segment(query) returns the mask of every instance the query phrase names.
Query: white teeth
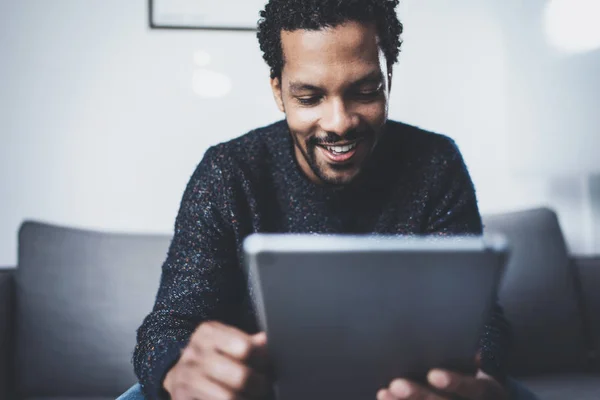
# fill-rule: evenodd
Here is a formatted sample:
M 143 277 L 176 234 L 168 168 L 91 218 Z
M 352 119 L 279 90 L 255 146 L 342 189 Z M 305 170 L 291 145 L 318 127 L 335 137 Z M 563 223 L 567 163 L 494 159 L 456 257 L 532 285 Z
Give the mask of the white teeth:
M 353 144 L 344 146 L 329 146 L 325 147 L 331 152 L 336 153 L 345 153 L 353 149 L 357 146 L 357 142 Z

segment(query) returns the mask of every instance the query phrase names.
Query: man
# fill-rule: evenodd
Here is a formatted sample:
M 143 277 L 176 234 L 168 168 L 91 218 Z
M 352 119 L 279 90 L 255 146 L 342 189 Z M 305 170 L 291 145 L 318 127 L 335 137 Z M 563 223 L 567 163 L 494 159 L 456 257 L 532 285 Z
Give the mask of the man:
M 234 140 L 210 148 L 192 176 L 182 200 L 173 239 L 163 270 L 155 305 L 139 329 L 133 364 L 146 399 L 171 398 L 175 400 L 261 399 L 268 395 L 270 386 L 265 333 L 259 333 L 241 261 L 243 239 L 252 232 L 374 233 L 386 234 L 481 234 L 482 226 L 473 185 L 458 149 L 449 138 L 388 120 L 388 101 L 392 85 L 393 67 L 398 58 L 402 28 L 395 12 L 398 0 L 270 0 L 261 13 L 257 38 L 271 71 L 271 85 L 276 103 L 286 120 L 253 131 Z M 507 342 L 507 327 L 498 308 L 492 317 L 481 340 L 480 370 L 476 376 L 466 376 L 450 371 L 433 370 L 429 373 L 427 386 L 398 379 L 372 396 L 378 399 L 506 399 L 504 362 Z

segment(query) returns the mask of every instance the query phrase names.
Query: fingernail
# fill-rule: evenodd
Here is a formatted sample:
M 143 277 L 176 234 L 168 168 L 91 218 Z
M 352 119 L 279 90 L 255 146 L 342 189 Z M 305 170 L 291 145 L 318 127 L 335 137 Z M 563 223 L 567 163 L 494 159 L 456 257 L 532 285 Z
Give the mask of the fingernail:
M 445 372 L 439 371 L 433 370 L 435 371 L 431 371 L 429 375 L 429 379 L 430 383 L 439 388 L 444 388 L 448 386 L 450 382 L 449 383 L 449 378 Z
M 410 394 L 410 387 L 405 381 L 401 380 L 396 380 L 391 383 L 390 387 L 390 391 L 396 396 L 401 398 L 405 398 L 409 396 Z

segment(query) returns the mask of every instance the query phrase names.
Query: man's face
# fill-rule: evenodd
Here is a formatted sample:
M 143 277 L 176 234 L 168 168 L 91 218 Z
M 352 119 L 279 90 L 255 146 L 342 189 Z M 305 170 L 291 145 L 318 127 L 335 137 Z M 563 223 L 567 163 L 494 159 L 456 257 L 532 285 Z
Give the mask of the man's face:
M 387 119 L 390 76 L 388 76 L 385 57 L 379 45 L 375 25 L 348 22 L 340 26 L 315 31 L 301 30 L 281 32 L 281 41 L 285 62 L 280 79 L 274 78 L 271 83 L 278 107 L 285 113 L 295 146 L 296 159 L 304 172 L 313 182 L 320 184 L 342 185 L 350 183 L 359 173 L 372 152 Z

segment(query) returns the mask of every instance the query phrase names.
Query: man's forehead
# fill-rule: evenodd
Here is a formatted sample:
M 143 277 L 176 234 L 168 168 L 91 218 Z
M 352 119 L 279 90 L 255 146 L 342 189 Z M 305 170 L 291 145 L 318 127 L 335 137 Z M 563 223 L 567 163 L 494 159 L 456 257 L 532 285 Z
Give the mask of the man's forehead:
M 283 55 L 286 62 L 301 62 L 313 59 L 320 59 L 331 62 L 342 59 L 364 58 L 369 59 L 377 56 L 379 47 L 377 33 L 373 24 L 350 21 L 333 27 L 328 27 L 317 30 L 307 30 L 281 31 L 281 38 Z

